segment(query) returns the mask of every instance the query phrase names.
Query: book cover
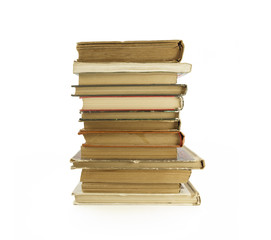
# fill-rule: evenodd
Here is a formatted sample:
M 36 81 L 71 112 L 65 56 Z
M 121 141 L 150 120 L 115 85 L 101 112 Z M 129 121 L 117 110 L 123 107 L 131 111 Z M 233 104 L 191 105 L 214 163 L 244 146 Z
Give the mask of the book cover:
M 112 147 L 116 146 L 121 147 L 145 147 L 143 146 L 151 147 L 149 146 L 156 147 L 179 147 L 183 146 L 185 137 L 183 133 L 179 131 L 90 131 L 82 129 L 78 132 L 79 135 L 83 135 L 86 141 L 86 143 L 82 146 L 91 147 L 99 146 Z
M 138 96 L 134 96 L 88 96 L 80 97 L 83 101 L 82 111 L 95 111 L 93 110 L 100 111 L 132 111 L 130 110 L 137 111 L 145 110 L 152 111 L 159 110 L 168 111 L 181 110 L 184 105 L 184 101 L 182 96 L 166 95 L 168 96 L 150 96 L 146 95 Z
M 81 158 L 81 151 L 79 151 L 69 160 L 72 164 L 71 168 L 74 169 L 80 168 L 99 169 L 145 169 L 152 168 L 165 169 L 173 168 L 196 169 L 203 169 L 205 166 L 205 161 L 195 153 L 187 147 L 185 146 L 177 148 L 177 155 L 176 159 L 166 159 L 162 160 L 156 159 L 150 159 L 146 160 L 138 159 L 136 154 L 134 159 L 125 159 L 125 158 L 121 160 L 103 159 L 96 160 L 91 158 Z M 103 150 L 100 151 L 103 152 Z
M 138 73 L 165 72 L 178 73 L 178 74 L 191 72 L 192 66 L 191 64 L 187 63 L 120 63 L 116 62 L 104 63 L 95 63 L 77 62 L 75 61 L 73 65 L 73 73 L 75 74 L 90 73 L 123 73 L 121 72 L 128 73 Z
M 191 183 L 189 180 L 187 183 L 182 183 L 180 187 L 181 189 L 179 193 L 175 194 L 148 194 L 126 193 L 85 193 L 82 191 L 81 182 L 77 185 L 72 194 L 74 197 L 74 204 L 78 205 L 93 204 L 155 204 L 178 205 L 200 205 L 201 201 L 199 193 Z
M 176 131 L 180 130 L 180 119 L 165 120 L 161 119 L 160 120 L 146 119 L 140 119 L 136 120 L 134 119 L 128 120 L 130 119 L 123 120 L 111 119 L 107 120 L 99 119 L 91 119 L 81 120 L 83 119 L 79 120 L 84 123 L 84 128 L 85 130 L 94 131 L 98 131 L 96 130 L 103 131 L 157 131 L 171 131 L 175 130 Z
M 141 96 L 147 95 L 154 96 L 164 96 L 173 95 L 177 96 L 181 95 L 185 95 L 187 91 L 187 85 L 183 84 L 147 84 L 145 85 L 72 85 L 75 89 L 75 94 L 72 94 L 72 96 L 128 96 L 126 95 Z
M 121 41 L 93 42 L 78 42 L 77 45 L 78 56 L 78 61 L 85 62 L 177 62 L 181 61 L 183 55 L 184 49 L 184 43 L 180 40 L 158 40 L 154 41 L 127 41 L 119 42 Z

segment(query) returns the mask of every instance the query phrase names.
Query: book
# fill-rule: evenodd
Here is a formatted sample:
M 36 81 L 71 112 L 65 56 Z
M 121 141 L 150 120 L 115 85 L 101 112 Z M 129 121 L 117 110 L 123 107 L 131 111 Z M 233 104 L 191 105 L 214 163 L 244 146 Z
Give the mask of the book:
M 74 169 L 80 168 L 99 169 L 142 169 L 146 168 L 161 169 L 180 168 L 191 169 L 203 169 L 205 166 L 205 161 L 187 147 L 185 146 L 177 148 L 177 155 L 175 159 L 159 159 L 158 156 L 163 156 L 163 154 L 167 154 L 165 150 L 158 148 L 152 148 L 153 151 L 151 156 L 147 160 L 139 159 L 140 155 L 135 153 L 134 159 L 127 158 L 124 152 L 124 158 L 120 160 L 115 159 L 111 159 L 112 155 L 104 156 L 103 155 L 104 159 L 94 159 L 90 157 L 85 153 L 88 157 L 83 158 L 81 155 L 81 150 L 76 153 L 70 160 L 72 164 L 71 168 Z M 105 148 L 99 150 L 103 154 Z
M 147 96 L 90 96 L 80 97 L 83 101 L 82 111 L 90 111 L 97 110 L 106 111 L 135 110 L 163 110 L 165 111 L 181 109 L 183 108 L 184 102 L 182 96 L 151 96 L 145 95 Z
M 161 40 L 159 41 L 128 41 L 120 42 L 116 41 L 110 42 L 109 41 L 103 42 L 78 42 L 76 47 L 79 54 L 78 61 L 87 62 L 177 62 L 181 61 L 184 49 L 184 43 L 180 40 Z
M 179 193 L 180 191 L 180 184 L 178 183 L 151 183 L 153 184 L 147 183 L 96 183 L 82 182 L 82 191 L 92 193 L 90 192 L 97 193 L 159 193 Z
M 85 193 L 82 191 L 81 182 L 77 185 L 72 194 L 74 197 L 74 204 L 78 205 L 91 204 L 158 204 L 181 205 L 200 205 L 201 201 L 200 196 L 198 192 L 189 181 L 181 184 L 179 193 L 173 194 L 172 193 L 168 194 L 162 193 L 164 194 L 149 194 L 127 193 Z
M 75 88 L 75 94 L 71 95 L 74 96 L 111 96 L 140 95 L 156 95 L 160 96 L 167 95 L 185 95 L 187 91 L 187 85 L 183 84 L 165 84 L 163 85 L 73 85 L 71 86 Z
M 97 119 L 98 120 L 106 120 L 110 119 L 117 120 L 139 120 L 143 119 L 162 120 L 171 120 L 178 119 L 179 117 L 179 111 L 175 110 L 167 110 L 169 111 L 159 110 L 152 111 L 144 110 L 138 111 L 134 110 L 110 111 L 99 111 L 95 110 L 93 111 L 81 110 L 81 116 L 80 121 L 93 120 Z
M 158 146 L 160 147 L 146 146 L 142 147 L 138 146 L 131 146 L 127 147 L 117 146 L 92 146 L 86 147 L 89 145 L 83 144 L 81 147 L 81 155 L 82 159 L 90 159 L 99 161 L 104 159 L 117 160 L 142 159 L 146 160 L 156 159 L 154 160 L 161 159 L 159 160 L 177 159 L 177 148 L 174 146 L 164 147 Z
M 72 165 L 70 169 L 81 169 L 80 181 L 73 193 L 75 200 L 74 204 L 159 204 L 200 205 L 200 196 L 189 180 L 193 169 L 204 169 L 205 161 L 198 156 L 184 145 L 185 136 L 180 132 L 180 112 L 184 105 L 183 97 L 187 91 L 187 86 L 183 84 L 177 84 L 179 78 L 191 72 L 192 65 L 188 63 L 181 63 L 184 47 L 182 41 L 178 40 L 162 41 L 93 42 L 77 42 L 78 58 L 73 64 L 73 73 L 78 75 L 79 83 L 72 86 L 75 91 L 71 94 L 82 99 L 81 116 L 79 120 L 83 124 L 83 128 L 77 133 L 84 136 L 85 141 L 81 146 L 80 150 L 70 161 Z
M 132 84 L 130 85 L 158 84 L 176 84 L 178 79 L 187 73 L 164 72 L 116 72 L 112 73 L 108 72 L 92 72 L 90 73 L 82 73 L 78 74 L 79 76 L 79 85 L 125 85 Z
M 140 147 L 144 146 L 163 147 L 178 147 L 183 145 L 184 141 L 184 135 L 179 131 L 88 131 L 84 129 L 81 129 L 78 134 L 84 136 L 86 143 L 82 145 L 88 147 L 102 146 L 131 147 Z
M 187 169 L 82 169 L 80 181 L 82 182 L 105 183 L 185 183 L 188 181 L 191 174 L 191 170 Z
M 167 120 L 154 120 L 150 119 L 132 120 L 117 120 L 113 119 L 107 120 L 99 120 L 93 119 L 95 120 L 83 120 L 84 125 L 84 129 L 90 131 L 98 131 L 96 130 L 105 131 L 112 131 L 116 130 L 121 131 L 127 131 L 131 130 L 136 131 L 156 131 L 160 130 L 161 131 L 169 131 L 174 130 L 176 131 L 180 129 L 180 121 L 179 119 Z
M 116 62 L 104 63 L 92 63 L 78 62 L 74 62 L 73 67 L 73 73 L 75 74 L 90 73 L 122 73 L 120 72 L 127 73 L 144 73 L 163 72 L 168 73 L 166 72 L 173 73 L 187 73 L 191 72 L 192 66 L 191 64 L 187 63 L 120 63 Z

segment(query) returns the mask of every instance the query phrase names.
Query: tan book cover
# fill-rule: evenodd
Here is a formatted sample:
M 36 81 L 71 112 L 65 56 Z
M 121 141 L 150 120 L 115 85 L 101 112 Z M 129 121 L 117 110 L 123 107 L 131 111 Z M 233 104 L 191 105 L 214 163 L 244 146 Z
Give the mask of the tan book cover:
M 82 146 L 91 147 L 99 146 L 116 147 L 145 147 L 143 146 L 162 147 L 176 147 L 183 146 L 185 137 L 180 131 L 117 131 L 119 130 L 113 131 L 90 131 L 83 129 L 81 129 L 78 134 L 84 136 L 86 143 Z
M 101 131 L 146 131 L 176 131 L 180 130 L 180 121 L 179 119 L 169 120 L 153 120 L 149 119 L 133 120 L 117 120 L 111 119 L 113 120 L 81 120 L 84 124 L 84 129 L 88 131 L 92 131 L 92 130 L 96 131 L 100 130 Z
M 180 189 L 179 193 L 172 194 L 164 194 L 166 193 L 158 194 L 149 194 L 127 193 L 85 193 L 82 191 L 81 182 L 77 185 L 72 194 L 75 197 L 74 204 L 78 205 L 93 204 L 153 204 L 157 204 L 180 205 L 200 205 L 201 201 L 200 196 L 198 192 L 190 182 L 182 183 Z
M 160 96 L 167 95 L 174 95 L 178 96 L 181 95 L 185 95 L 187 91 L 187 85 L 183 84 L 165 84 L 161 85 L 161 84 L 152 85 L 148 84 L 149 85 L 72 85 L 75 89 L 75 93 L 71 96 L 122 96 L 131 95 L 135 96 L 146 95 L 156 95 Z
M 156 40 L 154 41 L 127 41 L 119 42 L 121 41 L 87 42 L 78 42 L 77 45 L 78 56 L 78 61 L 85 62 L 177 62 L 181 61 L 184 49 L 184 43 L 180 40 Z
M 83 105 L 81 111 L 142 111 L 146 110 L 151 111 L 159 110 L 168 111 L 181 110 L 184 105 L 184 101 L 181 95 L 177 96 L 173 95 L 151 95 L 153 96 L 147 95 L 125 95 L 127 96 L 121 95 L 123 96 L 83 96 L 79 98 L 82 99 Z
M 157 183 L 150 184 L 146 183 L 98 183 L 82 182 L 82 190 L 83 192 L 104 193 L 178 193 L 180 190 L 180 185 L 179 183 L 175 183 L 171 184 L 171 183 L 166 184 L 166 183 L 161 184 Z
M 168 169 L 172 168 L 189 169 L 203 169 L 205 166 L 205 161 L 187 147 L 183 145 L 183 147 L 177 149 L 177 158 L 173 159 L 163 159 L 165 160 L 153 159 L 154 160 L 148 159 L 146 160 L 138 159 L 136 153 L 134 159 L 126 159 L 124 155 L 124 159 L 120 160 L 104 159 L 100 159 L 96 160 L 91 158 L 81 158 L 81 150 L 76 155 L 72 157 L 70 161 L 72 164 L 71 168 L 74 169 L 80 168 L 99 169 L 145 169 L 143 168 L 150 169 L 148 168 L 157 169 Z M 156 148 L 153 150 L 161 150 Z M 160 152 L 156 155 L 159 156 Z M 102 152 L 104 150 L 99 150 Z
M 185 183 L 188 181 L 191 174 L 191 170 L 185 169 L 82 169 L 80 181 L 83 182 L 90 182 L 97 183 L 95 182 L 106 183 Z
M 139 160 L 140 159 L 150 160 L 152 159 L 156 160 L 161 159 L 159 160 L 177 159 L 177 146 L 162 147 L 162 146 L 156 147 L 158 146 L 91 146 L 84 144 L 81 147 L 81 156 L 83 159 L 102 160 L 106 159 L 107 160 L 111 159 L 112 160 L 127 160 L 131 159 L 131 160 L 135 159 Z
M 167 111 L 160 110 L 152 111 L 145 111 L 147 110 L 137 111 L 131 110 L 129 111 L 81 111 L 81 120 L 83 121 L 89 119 L 93 119 L 104 120 L 108 119 L 119 120 L 126 120 L 130 119 L 137 120 L 145 119 L 162 120 L 170 120 L 174 119 L 179 118 L 179 111 L 175 110 Z
M 186 74 L 186 73 L 163 72 L 116 72 L 112 73 L 108 72 L 92 72 L 90 73 L 82 73 L 78 74 L 79 76 L 79 85 L 128 85 L 132 84 L 136 85 L 145 84 L 176 84 L 178 79 Z

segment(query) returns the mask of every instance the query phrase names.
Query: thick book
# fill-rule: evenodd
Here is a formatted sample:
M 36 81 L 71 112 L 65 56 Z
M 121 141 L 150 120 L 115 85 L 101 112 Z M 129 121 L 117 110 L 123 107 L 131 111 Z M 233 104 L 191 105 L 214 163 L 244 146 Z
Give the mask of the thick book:
M 160 84 L 158 85 L 73 85 L 71 86 L 75 88 L 75 94 L 71 95 L 74 96 L 119 96 L 134 95 L 132 96 L 141 95 L 156 95 L 160 96 L 167 95 L 185 95 L 187 91 L 187 85 L 183 84 L 166 84 L 162 85 Z
M 163 193 L 161 194 L 153 194 L 145 193 L 147 194 L 129 193 L 85 193 L 82 191 L 81 182 L 77 185 L 72 194 L 74 197 L 74 204 L 78 205 L 97 204 L 156 204 L 179 205 L 200 205 L 201 201 L 200 196 L 198 192 L 189 181 L 181 184 L 179 193 L 173 194 L 172 193 L 168 194 Z
M 92 73 L 144 73 L 163 72 L 187 74 L 187 73 L 191 72 L 192 66 L 191 64 L 187 63 L 118 63 L 114 62 L 108 63 L 90 63 L 78 62 L 74 62 L 73 67 L 73 74 Z
M 117 120 L 113 119 L 107 120 L 98 120 L 94 119 L 96 120 L 81 120 L 84 124 L 84 129 L 90 131 L 145 131 L 169 131 L 176 130 L 174 131 L 180 130 L 180 121 L 179 119 L 167 120 L 154 120 L 150 119 L 130 120 Z
M 80 181 L 82 182 L 105 183 L 185 183 L 188 181 L 191 174 L 191 170 L 187 169 L 82 169 Z
M 82 190 L 83 192 L 96 193 L 158 193 L 156 194 L 163 193 L 179 193 L 180 191 L 180 184 L 178 183 L 100 183 L 82 182 Z
M 177 62 L 181 61 L 184 49 L 184 43 L 180 40 L 157 40 L 155 41 L 127 41 L 119 42 L 121 41 L 89 42 L 78 42 L 76 47 L 79 54 L 78 61 L 85 62 Z
M 173 95 L 165 96 L 151 96 L 145 95 L 147 96 L 90 96 L 80 97 L 83 102 L 82 111 L 91 111 L 95 110 L 106 111 L 126 111 L 132 110 L 136 111 L 145 110 L 162 110 L 166 111 L 182 109 L 184 105 L 184 101 L 182 96 L 171 96 Z
M 177 147 L 175 146 L 164 147 L 160 146 L 159 147 L 155 146 L 93 146 L 89 146 L 84 143 L 81 147 L 81 155 L 82 159 L 103 160 L 131 160 L 135 159 L 140 160 L 152 160 L 150 159 L 158 160 L 156 159 L 162 160 L 177 159 Z
M 109 146 L 122 147 L 142 147 L 146 146 L 161 147 L 178 147 L 183 146 L 185 136 L 179 131 L 88 131 L 84 129 L 81 129 L 78 134 L 84 136 L 86 143 L 82 145 L 88 147 L 102 146 L 106 146 L 111 147 Z
M 187 73 L 164 72 L 116 72 L 112 73 L 108 72 L 92 72 L 90 73 L 82 73 L 78 74 L 79 76 L 79 85 L 127 85 L 132 84 L 130 85 L 159 84 L 176 84 L 179 78 L 185 75 Z
M 96 110 L 92 111 L 82 110 L 81 112 L 81 116 L 80 121 L 93 120 L 139 120 L 143 119 L 160 120 L 173 120 L 179 118 L 179 111 L 177 110 L 167 110 L 169 111 L 159 110 L 152 111 L 144 110 L 138 111 L 134 110 L 110 111 L 98 111 Z
M 161 169 L 180 168 L 191 169 L 203 169 L 205 166 L 205 161 L 195 153 L 187 147 L 183 145 L 183 147 L 177 149 L 177 157 L 174 159 L 165 159 L 161 160 L 157 158 L 163 156 L 162 154 L 165 154 L 165 149 L 164 151 L 159 148 L 152 148 L 153 151 L 151 156 L 146 160 L 140 159 L 140 155 L 135 153 L 134 159 L 127 158 L 124 152 L 123 159 L 111 159 L 112 155 L 108 154 L 106 159 L 95 159 L 91 157 L 91 153 L 90 155 L 86 155 L 84 159 L 81 155 L 81 151 L 77 152 L 70 160 L 72 164 L 71 168 L 74 169 L 86 168 L 93 169 L 142 169 L 146 168 Z M 100 153 L 103 154 L 106 148 L 100 148 Z

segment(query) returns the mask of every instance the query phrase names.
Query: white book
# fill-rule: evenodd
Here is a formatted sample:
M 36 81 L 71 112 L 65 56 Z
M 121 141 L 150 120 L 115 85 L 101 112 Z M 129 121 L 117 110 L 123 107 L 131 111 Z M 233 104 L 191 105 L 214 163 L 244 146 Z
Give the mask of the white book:
M 124 63 L 120 62 L 102 63 L 91 63 L 79 62 L 75 61 L 73 65 L 73 73 L 75 74 L 86 73 L 96 73 L 100 72 L 104 73 L 108 72 L 112 73 L 129 72 L 133 73 L 138 72 L 161 72 L 184 73 L 188 73 L 191 71 L 192 65 L 188 63 L 133 63 Z

